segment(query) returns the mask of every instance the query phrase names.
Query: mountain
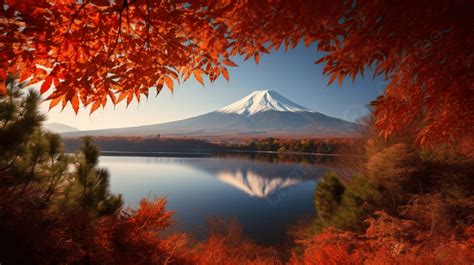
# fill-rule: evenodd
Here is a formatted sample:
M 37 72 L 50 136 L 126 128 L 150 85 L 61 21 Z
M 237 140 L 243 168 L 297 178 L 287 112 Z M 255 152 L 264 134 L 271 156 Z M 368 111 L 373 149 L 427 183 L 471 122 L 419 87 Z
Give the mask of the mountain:
M 262 90 L 254 92 L 238 101 L 213 112 L 182 120 L 165 123 L 134 127 L 86 131 L 64 133 L 63 137 L 75 137 L 87 135 L 98 136 L 150 136 L 154 135 L 202 137 L 244 137 L 257 136 L 261 137 L 307 136 L 345 136 L 354 134 L 354 123 L 328 116 L 301 106 L 289 100 L 273 90 Z
M 46 123 L 48 124 L 44 124 L 44 128 L 49 131 L 56 133 L 72 132 L 76 132 L 80 130 L 71 126 L 59 123 Z
M 264 90 L 260 91 L 256 91 L 238 101 L 220 109 L 216 112 L 232 114 L 230 113 L 249 116 L 262 112 L 270 111 L 287 112 L 308 112 L 313 113 L 314 111 L 303 107 L 285 98 L 276 92 L 271 90 Z

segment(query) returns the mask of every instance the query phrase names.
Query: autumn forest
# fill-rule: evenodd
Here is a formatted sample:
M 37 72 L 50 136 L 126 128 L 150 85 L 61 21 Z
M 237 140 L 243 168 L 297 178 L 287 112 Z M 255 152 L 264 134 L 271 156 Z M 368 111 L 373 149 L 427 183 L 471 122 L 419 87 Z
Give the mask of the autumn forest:
M 0 0 L 0 264 L 467 264 L 474 264 L 474 35 L 474 1 L 422 0 L 380 0 L 376 1 L 308 0 L 186 0 Z M 220 80 L 232 80 L 231 70 L 238 67 L 238 61 L 251 61 L 255 64 L 277 52 L 294 50 L 299 45 L 314 48 L 323 54 L 314 64 L 322 65 L 329 84 L 342 85 L 370 73 L 369 78 L 381 78 L 387 82 L 381 94 L 367 105 L 368 113 L 352 122 L 357 125 L 351 136 L 303 137 L 244 137 L 237 139 L 195 139 L 191 137 L 130 136 L 64 137 L 45 128 L 48 115 L 41 110 L 42 103 L 50 109 L 71 109 L 76 113 L 87 112 L 92 116 L 109 105 L 149 104 L 143 99 L 175 90 L 181 84 L 193 80 L 202 86 Z M 280 170 L 287 166 L 331 168 L 332 164 L 346 164 L 351 170 L 327 170 L 320 176 L 298 176 L 290 181 L 267 182 L 284 190 L 304 182 L 310 184 L 310 195 L 304 198 L 312 206 L 309 217 L 286 226 L 284 241 L 263 244 L 250 235 L 245 225 L 232 218 L 208 219 L 205 238 L 197 238 L 189 231 L 174 229 L 181 210 L 169 206 L 178 205 L 164 194 L 142 195 L 134 208 L 127 194 L 112 192 L 115 171 L 102 166 L 104 152 L 151 153 L 158 151 L 169 156 L 198 149 L 199 155 L 243 166 L 268 165 Z M 236 184 L 230 164 L 212 165 L 186 158 L 187 163 L 211 173 L 254 198 L 267 199 L 276 208 L 269 195 L 276 194 L 284 199 L 285 194 Z M 241 192 L 232 199 L 240 201 Z M 172 175 L 178 171 L 161 172 Z M 344 157 L 350 157 L 350 166 Z M 291 92 L 300 93 L 296 87 Z

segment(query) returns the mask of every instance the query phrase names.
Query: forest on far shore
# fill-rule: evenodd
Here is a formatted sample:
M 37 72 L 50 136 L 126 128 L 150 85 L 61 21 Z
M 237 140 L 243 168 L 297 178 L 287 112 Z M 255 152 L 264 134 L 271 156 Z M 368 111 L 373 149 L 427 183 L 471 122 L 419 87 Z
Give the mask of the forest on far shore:
M 94 137 L 95 142 L 103 152 L 135 152 L 133 153 L 171 152 L 175 153 L 184 152 L 190 153 L 195 152 L 208 152 L 212 153 L 237 151 L 260 152 L 297 153 L 341 154 L 346 154 L 351 155 L 363 153 L 363 140 L 360 138 L 334 138 L 288 139 L 268 138 L 258 139 L 245 139 L 230 141 L 209 141 L 200 139 L 184 138 L 150 137 Z M 74 152 L 80 146 L 82 142 L 81 138 L 63 138 L 64 147 L 66 152 Z

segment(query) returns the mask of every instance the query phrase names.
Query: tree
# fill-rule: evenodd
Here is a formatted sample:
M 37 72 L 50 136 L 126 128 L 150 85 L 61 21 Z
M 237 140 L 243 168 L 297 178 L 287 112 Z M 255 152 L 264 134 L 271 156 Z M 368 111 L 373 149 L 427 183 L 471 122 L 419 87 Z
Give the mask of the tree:
M 296 0 L 238 1 L 223 0 L 209 1 L 193 0 L 189 1 L 109 0 L 61 1 L 5 0 L 0 7 L 1 51 L 0 79 L 5 80 L 7 73 L 19 73 L 22 81 L 30 77 L 32 83 L 44 81 L 41 88 L 42 94 L 54 87 L 49 99 L 51 108 L 61 102 L 64 107 L 69 101 L 76 112 L 81 104 L 85 106 L 92 105 L 91 112 L 111 101 L 115 104 L 127 98 L 127 104 L 154 89 L 159 93 L 165 84 L 172 91 L 174 81 L 185 80 L 192 76 L 204 85 L 203 76 L 207 75 L 212 82 L 221 75 L 228 79 L 227 67 L 236 65 L 231 60 L 232 56 L 243 56 L 247 59 L 252 58 L 258 63 L 262 54 L 284 47 L 289 49 L 304 41 L 306 45 L 317 42 L 317 49 L 327 54 L 316 62 L 326 64 L 324 73 L 330 75 L 329 84 L 336 80 L 341 84 L 346 77 L 355 78 L 369 68 L 377 75 L 383 75 L 389 82 L 384 94 L 373 103 L 377 126 L 385 137 L 407 126 L 411 128 L 418 142 L 427 145 L 440 142 L 469 146 L 472 142 L 474 122 L 473 95 L 473 21 L 471 17 L 474 3 L 468 0 L 454 1 L 443 0 L 414 2 L 409 0 L 360 2 L 319 0 L 315 1 Z M 414 121 L 420 122 L 422 126 L 409 126 Z M 6 92 L 2 84 L 0 91 Z
M 2 260 L 8 263 L 21 264 L 37 263 L 39 257 L 47 253 L 52 256 L 47 256 L 44 263 L 52 263 L 58 253 L 57 250 L 63 248 L 66 242 L 55 237 L 58 225 L 58 215 L 53 214 L 52 201 L 58 200 L 61 183 L 68 174 L 68 158 L 62 151 L 62 146 L 58 135 L 42 131 L 41 125 L 44 117 L 39 111 L 40 98 L 38 93 L 34 91 L 24 92 L 22 85 L 14 76 L 9 76 L 7 82 L 8 93 L 0 96 L 0 158 L 0 227 L 2 251 Z
M 107 170 L 98 167 L 98 160 L 100 152 L 97 146 L 93 144 L 91 137 L 83 137 L 83 145 L 78 149 L 80 150 L 76 155 L 76 171 L 72 174 L 68 185 L 65 190 L 65 207 L 70 208 L 72 204 L 74 209 L 81 208 L 86 212 L 99 216 L 104 215 L 108 215 L 120 209 L 123 203 L 121 195 L 116 196 L 110 193 L 109 188 L 109 174 Z
M 37 131 L 41 123 L 45 118 L 39 111 L 40 95 L 36 92 L 31 90 L 25 95 L 23 88 L 26 84 L 18 82 L 14 75 L 9 75 L 5 83 L 7 88 L 6 93 L 0 94 L 0 147 L 2 150 L 1 157 L 2 169 L 9 167 L 25 150 L 25 145 L 30 137 Z
M 13 197 L 9 200 L 19 200 L 28 189 L 31 183 L 39 177 L 38 174 L 39 165 L 44 158 L 46 143 L 42 139 L 39 127 L 44 118 L 38 111 L 38 106 L 40 99 L 39 94 L 33 91 L 26 93 L 23 89 L 24 83 L 19 83 L 14 76 L 9 75 L 6 81 L 7 93 L 0 95 L 0 170 L 1 174 L 0 187 L 2 190 L 0 197 L 4 198 Z
M 326 228 L 330 227 L 360 232 L 366 229 L 365 221 L 376 209 L 386 209 L 392 204 L 388 204 L 383 194 L 379 191 L 379 187 L 373 182 L 361 175 L 354 175 L 347 183 L 342 184 L 337 176 L 333 174 L 329 174 L 317 185 L 315 193 L 314 200 L 316 211 L 316 216 L 314 226 L 316 232 L 321 232 Z
M 39 94 L 33 91 L 24 93 L 19 82 L 13 76 L 8 79 L 8 93 L 0 95 L 0 158 L 0 242 L 1 248 L 0 259 L 9 264 L 165 264 L 190 264 L 189 249 L 185 248 L 188 241 L 185 234 L 158 235 L 172 224 L 172 212 L 166 210 L 166 201 L 162 198 L 152 201 L 142 200 L 137 210 L 122 209 L 122 197 L 110 194 L 107 171 L 97 167 L 99 151 L 89 138 L 85 138 L 79 152 L 74 159 L 64 153 L 59 135 L 43 131 L 41 125 L 44 118 L 38 110 L 40 102 Z
M 418 175 L 422 172 L 422 164 L 419 158 L 410 147 L 402 143 L 398 143 L 381 150 L 376 154 L 369 157 L 367 164 L 367 175 L 370 180 L 385 188 L 392 200 L 394 209 L 398 208 L 401 199 L 411 192 L 415 192 L 421 187 L 416 187 L 415 184 L 417 184 L 416 177 Z
M 370 227 L 363 233 L 348 232 L 329 228 L 311 238 L 301 242 L 304 246 L 304 254 L 299 256 L 293 255 L 291 264 L 379 264 L 469 264 L 474 261 L 472 225 L 456 234 L 450 231 L 447 236 L 437 237 L 431 236 L 418 226 L 417 221 L 396 218 L 384 212 L 377 212 L 377 216 L 368 220 Z
M 59 186 L 65 179 L 68 175 L 68 165 L 70 164 L 70 160 L 69 156 L 64 154 L 61 139 L 58 134 L 50 133 L 45 133 L 44 136 L 48 144 L 46 152 L 47 156 L 46 164 L 47 164 L 48 171 L 45 175 L 45 180 L 47 187 L 41 203 L 44 205 L 50 203 L 52 197 L 58 193 L 59 193 Z
M 314 202 L 317 216 L 317 220 L 322 223 L 327 222 L 333 214 L 333 213 L 337 211 L 343 195 L 345 188 L 336 175 L 332 173 L 327 173 L 324 177 L 318 184 L 315 191 L 314 198 Z
M 166 201 L 163 197 L 152 200 L 142 199 L 136 209 L 125 209 L 121 215 L 112 215 L 101 218 L 94 227 L 95 232 L 92 240 L 91 259 L 97 264 L 191 264 L 191 258 L 189 249 L 187 248 L 188 236 L 182 233 L 169 233 L 164 235 L 163 231 L 173 223 L 172 218 L 173 212 L 166 210 Z
M 282 260 L 278 258 L 278 254 L 270 247 L 260 246 L 245 237 L 242 226 L 238 223 L 236 219 L 225 220 L 221 219 L 210 219 L 208 226 L 210 231 L 207 239 L 196 246 L 193 252 L 194 256 L 193 264 L 200 264 L 204 265 L 211 264 L 230 264 L 234 265 L 241 264 L 282 264 Z

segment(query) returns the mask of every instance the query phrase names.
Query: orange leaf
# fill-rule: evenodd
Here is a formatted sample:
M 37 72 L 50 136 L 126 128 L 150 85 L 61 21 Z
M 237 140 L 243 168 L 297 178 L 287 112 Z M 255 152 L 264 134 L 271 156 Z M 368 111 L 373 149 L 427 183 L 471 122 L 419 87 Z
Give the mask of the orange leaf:
M 340 74 L 338 80 L 339 86 L 342 86 L 345 75 L 344 74 Z
M 116 98 L 113 92 L 109 90 L 108 93 L 108 94 L 111 99 L 113 104 L 116 105 L 117 101 L 116 103 Z
M 56 89 L 59 88 L 60 85 L 59 78 L 55 77 L 54 79 L 53 77 L 53 83 Z
M 41 94 L 45 93 L 51 86 L 53 79 L 51 76 L 48 76 L 45 80 L 41 86 L 40 91 Z
M 59 97 L 56 97 L 52 99 L 51 100 L 49 107 L 49 111 L 50 110 L 54 107 L 61 101 L 63 97 L 61 96 L 57 96 Z
M 201 74 L 202 70 L 200 69 L 195 69 L 193 72 L 193 74 L 196 80 L 204 86 L 204 82 L 201 76 Z
M 77 95 L 74 95 L 70 101 L 73 108 L 76 114 L 78 113 L 79 107 L 79 100 Z
M 260 56 L 258 52 L 257 51 L 254 55 L 255 62 L 258 64 L 260 60 Z
M 163 77 L 167 87 L 168 87 L 169 90 L 173 92 L 173 81 L 170 77 L 165 75 L 164 77 Z
M 100 107 L 101 103 L 100 101 L 96 101 L 92 106 L 90 113 L 91 114 L 94 112 Z
M 32 75 L 30 71 L 26 70 L 22 72 L 20 78 L 20 82 L 22 82 Z
M 116 102 L 117 103 L 121 102 L 127 95 L 127 93 L 123 92 L 121 92 Z
M 322 57 L 316 61 L 315 64 L 318 64 L 324 61 L 325 59 L 326 61 L 326 57 Z
M 191 76 L 191 71 L 187 71 L 184 75 L 184 80 L 185 82 L 188 78 L 189 80 L 190 74 Z
M 163 84 L 161 83 L 156 85 L 156 89 L 157 93 L 156 96 L 158 96 L 161 91 L 163 87 Z
M 228 66 L 237 67 L 238 65 L 231 61 L 232 60 L 225 59 L 224 58 L 223 63 Z
M 229 76 L 228 72 L 226 68 L 222 68 L 221 73 L 222 71 L 222 74 L 227 81 L 229 81 Z
M 309 35 L 305 35 L 304 40 L 305 46 L 308 47 L 309 47 L 311 43 L 311 39 Z
M 131 102 L 133 99 L 133 95 L 134 95 L 133 91 L 131 91 L 128 93 L 127 100 L 127 108 L 128 106 Z
M 337 77 L 337 72 L 335 73 L 333 73 L 330 78 L 328 84 L 328 86 L 332 84 L 330 83 L 333 83 Z
M 252 54 L 253 53 L 247 53 L 246 58 L 245 56 L 244 61 L 247 61 L 250 57 L 251 59 Z

